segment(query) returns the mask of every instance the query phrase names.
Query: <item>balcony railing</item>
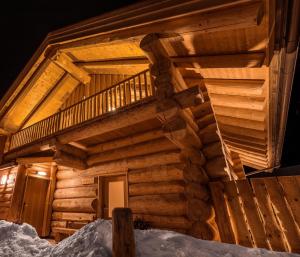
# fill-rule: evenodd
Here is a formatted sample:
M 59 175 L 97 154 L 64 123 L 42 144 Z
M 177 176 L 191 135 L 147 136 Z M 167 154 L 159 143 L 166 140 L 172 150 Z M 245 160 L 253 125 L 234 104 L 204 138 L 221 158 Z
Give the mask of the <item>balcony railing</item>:
M 11 150 L 38 140 L 55 134 L 66 129 L 99 117 L 105 114 L 130 105 L 137 102 L 154 95 L 154 88 L 151 82 L 149 70 L 144 71 L 126 79 L 79 102 L 58 112 L 47 118 L 21 130 L 12 135 L 10 146 L 10 150 Z

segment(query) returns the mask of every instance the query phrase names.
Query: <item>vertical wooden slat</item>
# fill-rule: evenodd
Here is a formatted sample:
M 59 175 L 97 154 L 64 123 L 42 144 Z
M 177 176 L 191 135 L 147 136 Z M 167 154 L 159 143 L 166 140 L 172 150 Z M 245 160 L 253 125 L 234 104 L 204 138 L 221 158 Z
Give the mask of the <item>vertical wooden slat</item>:
M 139 74 L 138 77 L 139 91 L 139 100 L 141 100 L 143 98 L 142 93 L 142 89 L 141 78 L 141 74 Z
M 285 249 L 284 239 L 282 233 L 282 232 L 276 220 L 271 204 L 270 198 L 267 192 L 263 179 L 251 179 L 251 183 L 253 187 L 260 211 L 262 214 L 265 229 L 267 237 L 270 243 L 272 250 L 279 251 L 284 251 L 288 249 Z
M 150 96 L 149 95 L 147 83 L 147 79 L 146 72 L 143 73 L 144 77 L 144 84 L 146 97 Z
M 216 219 L 218 226 L 222 242 L 228 243 L 235 244 L 235 239 L 227 209 L 226 203 L 225 201 L 222 182 L 217 181 L 219 182 L 211 182 L 209 185 L 212 196 L 213 201 L 215 208 L 216 215 Z
M 245 220 L 244 214 L 243 214 L 238 194 L 235 182 L 234 181 L 231 181 L 224 183 L 224 188 L 226 193 L 228 204 L 230 208 L 232 219 L 233 217 L 235 232 L 236 230 L 236 235 L 237 243 L 244 246 L 251 247 L 253 246 L 252 240 Z
M 254 201 L 254 197 L 253 192 L 249 184 L 248 180 L 238 180 L 237 182 L 236 180 L 238 190 L 242 201 L 243 207 L 251 232 L 256 247 L 269 249 L 269 246 L 266 240 L 266 236 L 263 225 L 258 212 L 256 205 Z
M 279 182 L 282 186 L 285 196 L 290 207 L 295 220 L 297 222 L 299 229 L 300 227 L 300 184 L 298 183 L 298 179 L 295 179 L 295 177 L 278 177 Z
M 134 76 L 133 79 L 132 78 L 133 82 L 134 97 L 134 100 L 136 103 L 137 99 L 137 94 L 136 83 L 136 79 Z
M 264 180 L 267 190 L 269 194 L 277 217 L 280 221 L 282 228 L 283 233 L 284 233 L 291 251 L 300 253 L 300 233 L 298 229 L 291 213 L 284 198 L 284 193 L 280 185 L 275 177 L 265 178 Z

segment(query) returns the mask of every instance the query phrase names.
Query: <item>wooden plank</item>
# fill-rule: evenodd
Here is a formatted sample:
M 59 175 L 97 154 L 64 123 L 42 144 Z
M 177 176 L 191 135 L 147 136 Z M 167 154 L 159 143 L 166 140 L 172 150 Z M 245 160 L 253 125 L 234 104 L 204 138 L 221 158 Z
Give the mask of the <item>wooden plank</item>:
M 280 222 L 284 234 L 290 248 L 290 251 L 300 253 L 300 233 L 295 222 L 287 204 L 284 197 L 284 193 L 282 188 L 275 177 L 269 178 L 263 178 L 272 203 L 273 204 L 275 213 Z
M 209 185 L 212 196 L 213 202 L 215 207 L 216 217 L 217 224 L 219 229 L 220 235 L 222 242 L 234 244 L 236 243 L 229 216 L 224 196 L 223 187 L 224 187 L 222 183 L 223 182 L 211 182 Z
M 254 196 L 251 188 L 248 182 L 248 180 L 238 180 L 237 183 L 237 187 L 242 201 L 243 207 L 253 238 L 256 247 L 269 249 L 267 248 L 269 248 L 268 244 L 266 240 L 266 237 L 263 225 L 258 212 L 256 205 L 254 201 Z
M 228 205 L 229 205 L 233 222 L 235 226 L 236 236 L 237 243 L 241 245 L 249 247 L 253 247 L 253 243 L 246 223 L 245 216 L 242 210 L 237 190 L 236 185 L 234 181 L 224 182 L 224 187 L 227 198 Z
M 300 185 L 299 176 L 295 177 L 297 178 L 290 176 L 292 177 L 278 177 L 279 182 L 282 186 L 284 193 L 293 214 L 294 218 L 298 225 L 299 228 L 300 226 L 300 203 L 299 205 L 300 199 Z
M 263 179 L 256 178 L 258 179 L 251 179 L 251 183 L 253 187 L 258 204 L 260 211 L 262 214 L 263 221 L 267 237 L 270 243 L 271 247 L 272 250 L 279 251 L 286 251 L 287 249 L 285 248 L 284 239 L 281 229 L 278 223 L 277 223 L 275 215 L 272 208 L 270 198 L 266 189 L 266 187 Z

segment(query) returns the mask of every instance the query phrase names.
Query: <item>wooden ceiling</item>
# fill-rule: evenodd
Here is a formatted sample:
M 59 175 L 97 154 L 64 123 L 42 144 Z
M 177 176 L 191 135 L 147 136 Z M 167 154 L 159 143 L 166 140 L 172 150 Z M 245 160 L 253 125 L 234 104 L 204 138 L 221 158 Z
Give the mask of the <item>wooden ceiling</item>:
M 247 0 L 223 1 L 198 0 L 178 1 L 163 0 L 165 1 L 148 1 L 59 30 L 50 34 L 16 83 L 0 105 L 0 125 L 2 129 L 12 132 L 36 122 L 57 111 L 62 105 L 67 96 L 80 84 L 89 85 L 89 74 L 135 74 L 147 68 L 149 62 L 139 46 L 141 39 L 148 33 L 161 33 L 163 39 L 161 40 L 170 58 L 185 79 L 200 81 L 206 85 L 220 133 L 228 155 L 237 153 L 243 164 L 259 169 L 270 168 L 272 159 L 272 130 L 270 114 L 270 106 L 277 105 L 270 98 L 270 74 L 277 71 L 269 70 L 273 53 L 272 38 L 274 19 L 274 0 L 254 1 Z

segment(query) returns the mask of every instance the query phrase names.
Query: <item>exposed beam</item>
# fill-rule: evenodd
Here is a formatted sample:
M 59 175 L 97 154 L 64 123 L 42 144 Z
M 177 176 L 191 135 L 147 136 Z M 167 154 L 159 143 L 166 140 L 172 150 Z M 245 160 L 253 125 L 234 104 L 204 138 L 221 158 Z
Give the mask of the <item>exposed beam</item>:
M 265 131 L 261 131 L 245 128 L 237 127 L 220 123 L 219 126 L 220 130 L 222 134 L 229 134 L 238 136 L 246 136 L 250 138 L 265 140 L 267 139 L 267 136 Z
M 58 164 L 64 166 L 66 166 L 77 169 L 82 170 L 87 168 L 87 165 L 85 161 L 75 156 L 60 150 L 57 150 L 55 154 L 53 160 Z
M 171 61 L 173 61 L 176 67 L 183 68 L 232 68 L 249 67 L 247 68 L 261 67 L 263 63 L 264 59 L 264 53 L 249 53 L 245 54 L 218 55 L 210 56 L 178 56 L 170 57 Z M 74 64 L 79 67 L 91 68 L 96 67 L 103 67 L 124 66 L 141 65 L 145 65 L 149 64 L 149 60 L 144 57 L 136 57 L 132 58 L 110 59 L 106 59 L 87 61 L 75 61 Z
M 246 96 L 253 97 L 258 97 L 263 95 L 264 93 L 264 87 L 263 87 L 265 80 L 249 79 L 204 79 L 205 86 L 206 86 L 209 93 L 219 94 L 234 95 Z
M 238 118 L 250 120 L 255 121 L 261 121 L 261 122 L 265 121 L 266 117 L 266 113 L 264 111 L 248 110 L 250 109 L 240 108 L 231 107 L 219 106 L 214 106 L 214 113 L 218 115 L 222 115 L 224 116 Z
M 76 79 L 84 84 L 88 84 L 90 82 L 91 78 L 87 72 L 80 68 L 76 66 L 73 62 L 71 58 L 64 53 L 58 51 L 57 53 L 50 58 L 54 63 L 64 70 L 72 75 Z
M 36 112 L 45 102 L 48 97 L 50 97 L 53 92 L 60 86 L 61 82 L 63 82 L 67 76 L 68 73 L 64 73 L 61 77 L 51 89 L 47 92 L 45 96 L 42 97 L 42 98 L 32 110 L 25 118 L 21 124 L 20 127 L 21 130 L 32 117 Z
M 249 67 L 247 68 L 261 67 L 263 63 L 264 59 L 264 53 L 248 53 L 246 54 L 237 54 L 225 55 L 203 56 L 181 56 L 171 57 L 171 59 L 175 64 L 176 67 L 183 68 L 238 68 Z
M 53 162 L 53 157 L 51 156 L 48 156 L 44 157 L 31 157 L 17 158 L 16 161 L 17 163 L 22 164 L 27 164 L 40 163 L 44 163 Z
M 264 110 L 264 109 L 266 105 L 266 99 L 263 97 L 254 97 L 238 96 L 226 95 L 210 93 L 211 94 L 209 94 L 212 105 L 215 106 L 215 105 L 229 107 L 242 108 L 260 111 Z
M 79 67 L 91 68 L 96 67 L 104 67 L 123 66 L 141 65 L 145 65 L 149 64 L 149 62 L 147 58 L 143 57 L 133 57 L 135 58 L 131 58 L 111 59 L 105 59 L 89 61 L 78 61 L 74 62 L 75 65 Z
M 265 122 L 257 121 L 250 120 L 246 119 L 231 117 L 219 115 L 215 115 L 217 122 L 222 124 L 229 125 L 237 127 L 253 129 L 254 130 L 265 131 L 267 127 L 267 125 Z
M 155 129 L 157 130 L 153 130 L 133 135 L 125 137 L 120 138 L 106 142 L 102 143 L 89 147 L 88 146 L 87 152 L 90 154 L 98 153 L 102 152 L 109 151 L 140 143 L 165 137 L 164 136 L 163 131 L 160 129 Z

